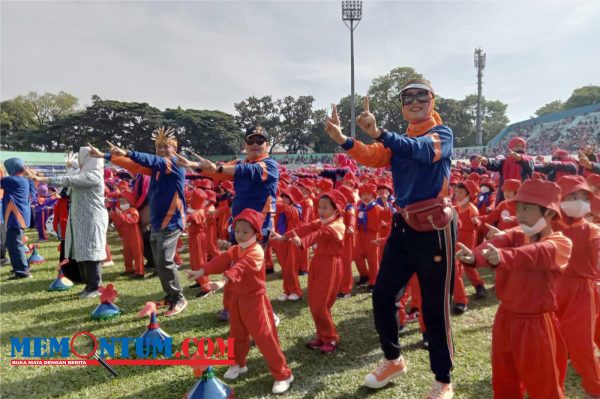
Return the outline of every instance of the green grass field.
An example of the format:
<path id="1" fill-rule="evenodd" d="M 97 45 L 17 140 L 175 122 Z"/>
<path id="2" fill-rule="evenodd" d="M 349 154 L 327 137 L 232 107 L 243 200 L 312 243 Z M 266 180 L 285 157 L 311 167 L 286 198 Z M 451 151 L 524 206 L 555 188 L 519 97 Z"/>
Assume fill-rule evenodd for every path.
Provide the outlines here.
<path id="1" fill-rule="evenodd" d="M 104 283 L 113 282 L 119 293 L 118 305 L 125 312 L 119 319 L 103 322 L 90 321 L 90 313 L 99 303 L 98 299 L 78 300 L 75 295 L 83 287 L 77 286 L 68 292 L 56 293 L 45 291 L 56 275 L 55 268 L 58 259 L 57 240 L 40 245 L 40 252 L 47 262 L 33 267 L 34 279 L 8 281 L 10 266 L 0 268 L 0 334 L 0 397 L 7 398 L 180 398 L 196 381 L 190 368 L 183 366 L 159 367 L 116 367 L 120 377 L 114 378 L 102 367 L 10 367 L 10 337 L 39 336 L 70 337 L 77 331 L 89 330 L 98 337 L 137 337 L 145 331 L 147 320 L 137 317 L 137 313 L 146 301 L 163 298 L 158 278 L 134 281 L 118 275 L 124 270 L 119 242 L 111 232 L 110 239 L 115 265 L 103 270 Z M 282 321 L 278 329 L 283 350 L 296 379 L 286 398 L 423 398 L 432 382 L 427 351 L 420 349 L 421 337 L 417 324 L 411 324 L 401 338 L 409 370 L 406 377 L 376 392 L 361 386 L 365 376 L 382 357 L 373 323 L 371 297 L 360 289 L 350 299 L 338 300 L 332 311 L 342 340 L 338 351 L 329 356 L 305 349 L 305 343 L 314 333 L 313 323 L 305 300 L 294 303 L 272 302 L 275 311 Z M 453 378 L 457 398 L 492 398 L 490 356 L 491 325 L 497 304 L 492 288 L 488 299 L 481 301 L 471 300 L 470 309 L 466 314 L 452 319 L 456 354 Z M 185 311 L 171 319 L 163 317 L 158 318 L 162 328 L 173 336 L 175 348 L 186 337 L 227 337 L 228 325 L 217 321 L 216 312 L 221 309 L 222 295 L 217 294 L 201 299 L 194 298 L 192 290 L 186 289 L 189 305 Z M 237 398 L 254 398 L 269 397 L 273 381 L 259 351 L 252 347 L 249 356 L 249 373 L 232 383 Z M 583 398 L 579 378 L 570 367 L 566 390 L 569 398 Z M 278 272 L 268 278 L 268 295 L 275 299 L 282 291 L 280 276 Z M 494 278 L 484 270 L 486 280 L 491 287 Z M 37 234 L 29 230 L 30 243 L 35 242 Z M 190 284 L 181 271 L 180 276 L 186 287 Z M 216 370 L 221 377 L 225 370 L 224 366 Z M 306 288 L 306 277 L 301 277 L 301 285 Z M 471 296 L 475 291 L 469 286 Z"/>

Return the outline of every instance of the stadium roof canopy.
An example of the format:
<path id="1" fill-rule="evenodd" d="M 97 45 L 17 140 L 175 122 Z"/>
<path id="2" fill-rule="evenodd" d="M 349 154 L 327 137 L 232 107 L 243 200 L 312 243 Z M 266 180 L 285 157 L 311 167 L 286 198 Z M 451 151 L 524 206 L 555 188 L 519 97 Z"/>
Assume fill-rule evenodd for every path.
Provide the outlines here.
<path id="1" fill-rule="evenodd" d="M 31 165 L 64 165 L 66 162 L 66 158 L 65 153 L 61 152 L 31 152 L 9 151 L 0 151 L 0 161 L 4 162 L 4 160 L 15 157 L 20 158 L 24 160 L 26 164 Z"/>

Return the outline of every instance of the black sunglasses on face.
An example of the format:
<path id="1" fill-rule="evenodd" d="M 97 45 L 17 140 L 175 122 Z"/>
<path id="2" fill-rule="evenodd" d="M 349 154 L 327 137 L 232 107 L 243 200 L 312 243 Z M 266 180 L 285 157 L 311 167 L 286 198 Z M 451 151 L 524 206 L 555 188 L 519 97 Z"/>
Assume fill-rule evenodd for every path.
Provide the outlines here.
<path id="1" fill-rule="evenodd" d="M 427 103 L 431 101 L 431 99 L 428 92 L 426 91 L 420 91 L 422 92 L 418 92 L 415 94 L 405 94 L 401 95 L 401 99 L 402 105 L 408 105 L 412 104 L 415 100 L 419 103 L 423 104 Z"/>
<path id="2" fill-rule="evenodd" d="M 247 138 L 245 140 L 246 144 L 251 145 L 256 144 L 261 145 L 265 143 L 266 141 L 267 140 L 263 137 L 259 136 L 255 137 L 253 137 Z"/>

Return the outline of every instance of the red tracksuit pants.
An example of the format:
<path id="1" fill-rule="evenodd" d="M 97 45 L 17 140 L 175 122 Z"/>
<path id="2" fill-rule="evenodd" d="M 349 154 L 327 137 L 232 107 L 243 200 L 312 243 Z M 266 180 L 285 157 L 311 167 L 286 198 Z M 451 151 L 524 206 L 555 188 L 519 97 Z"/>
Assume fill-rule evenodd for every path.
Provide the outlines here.
<path id="1" fill-rule="evenodd" d="M 250 337 L 252 337 L 266 362 L 274 379 L 278 381 L 288 379 L 292 373 L 286 362 L 285 357 L 281 349 L 274 320 L 273 311 L 269 300 L 263 291 L 238 297 L 232 296 L 230 311 L 230 337 L 235 339 L 234 344 L 235 362 L 243 368 L 247 363 L 247 357 L 250 347 Z"/>
<path id="2" fill-rule="evenodd" d="M 339 337 L 332 318 L 331 310 L 336 300 L 339 288 L 340 274 L 342 266 L 340 256 L 334 256 L 314 255 L 311 261 L 308 277 L 308 303 L 316 328 L 316 336 L 326 342 L 339 342 Z"/>
<path id="3" fill-rule="evenodd" d="M 564 399 L 563 387 L 566 375 L 567 359 L 567 350 L 564 338 L 560 330 L 558 321 L 554 313 L 547 313 L 523 315 L 506 311 L 501 304 L 496 314 L 492 331 L 492 382 L 495 399 L 523 399 L 526 391 L 530 399 Z"/>
<path id="4" fill-rule="evenodd" d="M 189 258 L 190 260 L 190 268 L 195 271 L 200 269 L 207 261 L 207 255 L 205 250 L 202 246 L 204 239 L 204 234 L 200 233 L 188 233 Z M 209 283 L 210 283 L 208 276 L 204 275 L 195 280 L 198 285 L 200 285 L 200 289 L 203 291 L 210 291 Z"/>
<path id="5" fill-rule="evenodd" d="M 298 268 L 300 257 L 302 254 L 298 247 L 297 247 L 287 240 L 282 242 L 274 242 L 271 244 L 279 262 L 282 273 L 283 291 L 286 295 L 297 294 L 300 298 L 303 294 L 300 285 L 298 275 Z"/>
<path id="6" fill-rule="evenodd" d="M 464 282 L 463 277 L 465 270 L 474 268 L 464 267 L 461 262 L 455 262 L 454 277 L 454 282 L 453 295 L 455 304 L 459 304 L 458 303 L 467 305 L 469 302 L 466 289 Z"/>
<path id="7" fill-rule="evenodd" d="M 379 269 L 379 260 L 380 258 L 379 253 L 380 247 L 372 242 L 373 241 L 379 238 L 378 233 L 369 231 L 365 232 L 359 229 L 357 237 L 357 252 L 354 258 L 360 276 L 368 276 L 369 280 L 368 283 L 371 287 L 375 285 L 376 280 Z"/>
<path id="8" fill-rule="evenodd" d="M 354 280 L 353 281 L 352 264 L 354 256 L 354 244 L 355 246 L 354 234 L 348 234 L 346 233 L 344 237 L 343 248 L 342 257 L 341 255 L 342 266 L 341 279 L 339 292 L 345 294 L 350 294 L 352 291 Z"/>
<path id="9" fill-rule="evenodd" d="M 593 396 L 600 396 L 600 363 L 594 353 L 594 331 L 596 323 L 597 306 L 596 299 L 596 289 L 594 281 L 589 279 L 567 276 L 563 276 L 557 297 L 559 307 L 557 314 L 561 329 L 565 336 L 569 354 L 573 367 L 581 377 L 582 387 L 587 394 Z"/>
<path id="10" fill-rule="evenodd" d="M 144 275 L 143 241 L 140 234 L 126 234 L 123 238 L 123 255 L 126 272 L 132 272 L 139 275 Z"/>

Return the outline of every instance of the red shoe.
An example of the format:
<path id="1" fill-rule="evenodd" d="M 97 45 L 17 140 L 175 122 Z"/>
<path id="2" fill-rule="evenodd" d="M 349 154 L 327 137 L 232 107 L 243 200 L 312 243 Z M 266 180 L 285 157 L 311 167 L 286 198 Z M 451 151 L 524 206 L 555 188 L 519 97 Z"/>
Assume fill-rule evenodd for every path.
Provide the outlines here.
<path id="1" fill-rule="evenodd" d="M 320 338 L 316 337 L 307 342 L 307 347 L 314 350 L 320 350 L 324 343 L 323 342 Z"/>
<path id="2" fill-rule="evenodd" d="M 334 341 L 324 343 L 320 348 L 320 351 L 325 354 L 330 354 L 334 352 L 337 348 L 337 343 Z"/>

